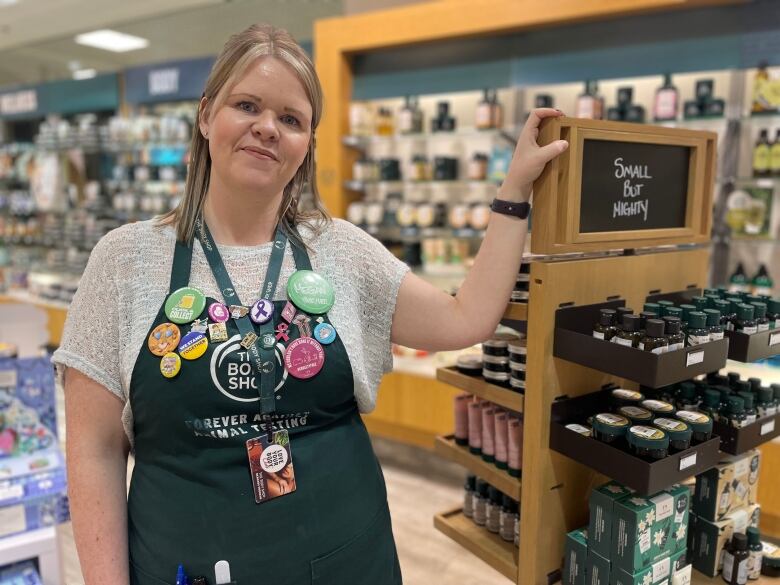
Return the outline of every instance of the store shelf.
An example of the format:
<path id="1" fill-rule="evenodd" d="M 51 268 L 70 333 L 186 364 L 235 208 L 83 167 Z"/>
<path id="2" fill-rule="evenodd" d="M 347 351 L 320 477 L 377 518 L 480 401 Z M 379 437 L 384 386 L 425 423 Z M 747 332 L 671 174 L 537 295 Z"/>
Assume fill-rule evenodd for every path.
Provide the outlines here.
<path id="1" fill-rule="evenodd" d="M 510 302 L 507 307 L 502 318 L 505 319 L 519 321 L 527 321 L 528 313 L 528 303 Z"/>
<path id="2" fill-rule="evenodd" d="M 412 134 L 395 134 L 387 136 L 373 135 L 367 136 L 347 135 L 342 138 L 342 143 L 346 146 L 364 151 L 371 144 L 395 142 L 400 141 L 418 141 L 445 140 L 470 140 L 484 138 L 504 138 L 506 134 L 513 136 L 518 132 L 518 128 L 512 127 L 507 127 L 503 129 L 495 129 L 481 130 L 474 128 L 467 127 L 451 132 L 424 133 Z"/>
<path id="3" fill-rule="evenodd" d="M 520 501 L 521 493 L 521 483 L 520 479 L 510 476 L 506 470 L 499 469 L 494 465 L 485 461 L 479 456 L 472 454 L 467 447 L 460 446 L 455 443 L 454 436 L 436 437 L 434 449 L 437 454 L 464 467 L 477 476 L 483 479 L 503 493 L 508 495 L 516 501 Z"/>
<path id="4" fill-rule="evenodd" d="M 714 577 L 710 577 L 694 569 L 692 573 L 691 585 L 723 585 L 724 581 L 720 575 Z M 772 578 L 762 575 L 761 575 L 758 580 L 749 580 L 750 585 L 776 585 L 778 581 L 776 578 Z"/>
<path id="5" fill-rule="evenodd" d="M 438 514 L 434 517 L 434 527 L 441 532 L 465 548 L 512 581 L 516 582 L 519 572 L 517 559 L 518 553 L 513 543 L 505 542 L 498 536 L 489 532 L 483 527 L 478 526 L 470 519 L 464 516 L 461 507 L 451 511 Z"/>
<path id="6" fill-rule="evenodd" d="M 487 180 L 473 180 L 458 179 L 454 180 L 427 180 L 423 181 L 403 180 L 388 180 L 366 181 L 349 180 L 344 182 L 344 187 L 349 190 L 361 192 L 365 191 L 368 187 L 402 187 L 406 190 L 418 188 L 465 188 L 475 186 L 485 187 L 490 186 L 497 186 L 497 183 Z"/>
<path id="7" fill-rule="evenodd" d="M 729 454 L 738 455 L 772 440 L 780 435 L 780 413 L 760 418 L 755 422 L 745 427 L 738 429 L 719 422 L 715 422 L 713 433 L 721 438 L 720 450 Z"/>
<path id="8" fill-rule="evenodd" d="M 523 413 L 524 396 L 509 389 L 486 382 L 483 378 L 461 374 L 455 367 L 437 369 L 437 380 L 449 384 L 514 412 Z"/>
<path id="9" fill-rule="evenodd" d="M 780 331 L 774 329 L 752 334 L 747 334 L 737 331 L 726 331 L 726 335 L 729 341 L 728 354 L 728 359 L 744 362 L 753 362 L 776 355 L 780 352 Z"/>

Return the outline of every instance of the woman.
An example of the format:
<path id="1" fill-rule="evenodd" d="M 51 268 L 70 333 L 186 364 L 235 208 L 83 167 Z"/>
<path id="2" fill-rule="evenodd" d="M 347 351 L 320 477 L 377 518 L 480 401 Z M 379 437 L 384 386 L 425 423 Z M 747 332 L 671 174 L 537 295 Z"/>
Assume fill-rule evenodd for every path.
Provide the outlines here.
<path id="1" fill-rule="evenodd" d="M 285 31 L 256 25 L 230 39 L 215 63 L 205 89 L 192 139 L 190 167 L 182 204 L 162 220 L 125 225 L 104 237 L 94 250 L 69 313 L 62 345 L 53 358 L 65 375 L 68 465 L 74 533 L 87 585 L 173 583 L 180 563 L 190 576 L 206 575 L 212 583 L 215 563 L 227 560 L 235 583 L 391 585 L 401 582 L 382 475 L 359 414 L 373 409 L 379 380 L 392 367 L 391 342 L 429 350 L 461 349 L 491 336 L 513 288 L 527 230 L 524 219 L 494 212 L 475 264 L 454 299 L 412 274 L 378 242 L 347 222 L 329 219 L 318 200 L 314 158 L 315 133 L 322 114 L 322 91 L 310 60 Z M 568 146 L 563 140 L 541 148 L 536 143 L 540 119 L 561 114 L 547 109 L 531 113 L 499 196 L 515 205 L 529 199 L 532 184 L 546 163 Z M 305 215 L 297 206 L 305 183 L 314 192 L 315 210 Z M 125 500 L 126 460 L 132 445 L 136 460 L 129 495 Z"/>

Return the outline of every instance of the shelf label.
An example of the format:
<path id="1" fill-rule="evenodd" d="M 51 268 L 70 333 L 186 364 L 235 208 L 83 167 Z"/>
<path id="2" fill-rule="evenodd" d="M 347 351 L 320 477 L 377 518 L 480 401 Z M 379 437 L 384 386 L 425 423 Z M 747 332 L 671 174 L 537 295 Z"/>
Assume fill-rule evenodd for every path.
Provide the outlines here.
<path id="1" fill-rule="evenodd" d="M 775 429 L 775 419 L 772 419 L 772 420 L 768 422 L 763 424 L 760 431 L 760 436 L 763 436 L 774 431 Z"/>
<path id="2" fill-rule="evenodd" d="M 770 335 L 768 345 L 771 347 L 775 345 L 780 344 L 780 332 L 776 333 L 774 333 Z"/>
<path id="3" fill-rule="evenodd" d="M 681 471 L 687 469 L 696 465 L 697 461 L 697 451 L 691 454 L 681 458 L 679 462 L 679 470 Z"/>
<path id="4" fill-rule="evenodd" d="M 700 350 L 698 351 L 694 351 L 687 354 L 686 359 L 686 368 L 696 364 L 702 363 L 704 360 L 704 350 Z"/>

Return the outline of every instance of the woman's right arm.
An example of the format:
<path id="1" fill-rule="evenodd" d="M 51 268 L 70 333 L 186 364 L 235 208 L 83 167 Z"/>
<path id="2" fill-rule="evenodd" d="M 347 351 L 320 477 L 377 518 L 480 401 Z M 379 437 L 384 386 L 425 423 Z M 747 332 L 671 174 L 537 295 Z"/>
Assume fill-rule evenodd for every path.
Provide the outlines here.
<path id="1" fill-rule="evenodd" d="M 129 585 L 129 570 L 127 528 L 127 461 L 129 445 L 122 423 L 123 403 L 104 387 L 73 368 L 67 368 L 65 373 L 66 443 L 69 496 L 74 535 L 85 585 Z"/>

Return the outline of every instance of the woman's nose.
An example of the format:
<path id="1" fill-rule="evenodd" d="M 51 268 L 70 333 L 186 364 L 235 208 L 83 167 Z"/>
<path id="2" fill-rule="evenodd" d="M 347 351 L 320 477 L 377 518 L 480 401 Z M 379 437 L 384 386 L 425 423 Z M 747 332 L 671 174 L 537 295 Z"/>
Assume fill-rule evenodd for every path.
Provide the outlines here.
<path id="1" fill-rule="evenodd" d="M 256 119 L 252 125 L 252 132 L 257 136 L 263 140 L 278 140 L 279 136 L 279 131 L 275 114 L 269 110 L 264 110 Z"/>

